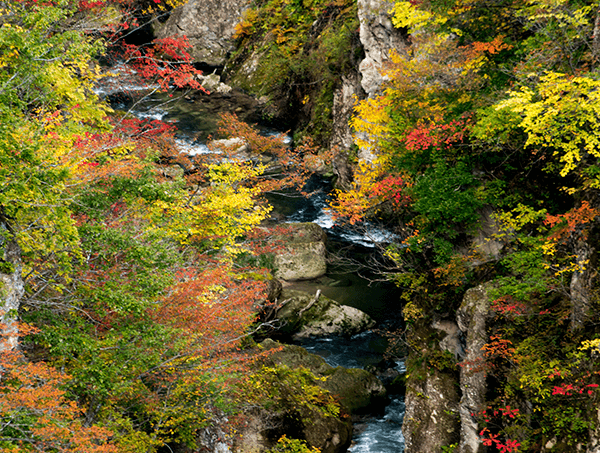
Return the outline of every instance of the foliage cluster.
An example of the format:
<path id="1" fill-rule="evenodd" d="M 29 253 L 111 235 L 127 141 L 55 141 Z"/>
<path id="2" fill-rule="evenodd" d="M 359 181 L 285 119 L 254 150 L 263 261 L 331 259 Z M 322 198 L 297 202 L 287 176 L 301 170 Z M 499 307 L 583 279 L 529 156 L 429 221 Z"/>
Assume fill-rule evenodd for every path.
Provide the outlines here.
<path id="1" fill-rule="evenodd" d="M 111 110 L 95 93 L 96 83 L 104 76 L 99 61 L 120 60 L 120 69 L 153 90 L 200 89 L 184 38 L 168 38 L 136 47 L 126 41 L 127 34 L 139 24 L 133 19 L 149 12 L 151 6 L 125 2 L 9 1 L 0 5 L 0 225 L 3 243 L 15 243 L 21 251 L 20 259 L 2 266 L 2 272 L 21 272 L 27 289 L 18 313 L 2 313 L 4 340 L 0 346 L 0 450 L 9 452 L 152 452 L 173 443 L 196 449 L 199 430 L 247 406 L 265 403 L 276 391 L 287 392 L 300 404 L 324 408 L 333 417 L 339 408 L 327 393 L 314 390 L 309 373 L 304 371 L 301 389 L 291 377 L 283 385 L 256 364 L 248 347 L 259 307 L 266 299 L 267 269 L 245 265 L 258 262 L 277 246 L 255 231 L 271 210 L 261 197 L 264 192 L 303 183 L 302 153 L 292 154 L 279 137 L 264 138 L 232 116 L 222 118 L 223 131 L 246 136 L 255 153 L 267 153 L 279 159 L 284 169 L 301 168 L 278 179 L 267 176 L 259 159 L 243 161 L 232 154 L 218 162 L 208 156 L 191 159 L 177 150 L 173 125 L 153 120 L 139 120 Z M 181 164 L 187 171 L 176 177 L 164 166 Z M 249 375 L 262 384 L 260 394 L 243 378 Z M 10 341 L 20 332 L 20 351 L 11 350 Z M 153 11 L 176 5 L 156 1 Z"/>
<path id="2" fill-rule="evenodd" d="M 473 414 L 482 425 L 480 436 L 487 447 L 500 451 L 540 451 L 549 440 L 556 445 L 552 451 L 572 451 L 585 445 L 596 428 L 597 349 L 598 315 L 597 251 L 593 248 L 598 236 L 598 176 L 600 103 L 597 98 L 600 48 L 600 15 L 596 1 L 547 1 L 427 0 L 418 2 L 396 1 L 391 12 L 394 24 L 407 32 L 406 48 L 393 55 L 384 74 L 386 81 L 379 95 L 356 103 L 352 124 L 359 148 L 376 155 L 376 161 L 360 163 L 352 189 L 338 194 L 332 205 L 340 220 L 355 222 L 382 214 L 377 208 L 398 198 L 404 201 L 388 219 L 402 238 L 384 251 L 397 265 L 393 279 L 405 289 L 405 315 L 413 335 L 436 318 L 453 318 L 466 288 L 492 279 L 491 309 L 494 316 L 482 364 L 470 364 L 487 374 L 490 388 L 487 413 Z M 371 188 L 400 175 L 396 188 L 382 195 Z M 424 344 L 415 344 L 415 354 L 422 354 Z M 428 336 L 417 334 L 417 342 Z"/>

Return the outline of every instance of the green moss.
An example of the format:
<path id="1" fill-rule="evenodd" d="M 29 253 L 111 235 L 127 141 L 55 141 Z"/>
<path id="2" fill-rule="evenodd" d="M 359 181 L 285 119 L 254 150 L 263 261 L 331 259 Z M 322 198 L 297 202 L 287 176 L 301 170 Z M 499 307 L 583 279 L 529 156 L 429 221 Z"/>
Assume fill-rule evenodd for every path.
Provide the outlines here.
<path id="1" fill-rule="evenodd" d="M 4 261 L 0 261 L 0 273 L 9 274 L 10 274 L 14 273 L 16 269 L 15 268 L 14 264 Z"/>

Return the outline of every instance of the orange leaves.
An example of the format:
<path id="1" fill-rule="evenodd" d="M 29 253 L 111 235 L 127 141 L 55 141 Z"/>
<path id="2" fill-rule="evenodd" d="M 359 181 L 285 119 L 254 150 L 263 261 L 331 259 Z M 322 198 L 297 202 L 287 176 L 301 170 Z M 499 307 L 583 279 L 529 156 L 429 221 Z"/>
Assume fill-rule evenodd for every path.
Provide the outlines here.
<path id="1" fill-rule="evenodd" d="M 482 67 L 489 61 L 488 56 L 497 54 L 503 50 L 509 50 L 514 46 L 504 43 L 504 36 L 499 35 L 490 42 L 474 42 L 467 46 L 461 47 L 458 49 L 462 51 L 463 65 L 463 72 L 466 74 L 478 71 Z"/>
<path id="2" fill-rule="evenodd" d="M 600 214 L 599 210 L 590 206 L 588 201 L 583 200 L 579 208 L 574 208 L 570 211 L 564 214 L 554 216 L 549 213 L 543 223 L 551 228 L 558 227 L 551 235 L 550 238 L 554 240 L 561 240 L 567 237 L 576 230 L 577 227 L 594 221 Z"/>
<path id="3" fill-rule="evenodd" d="M 230 267 L 224 263 L 216 263 L 203 269 L 191 268 L 180 270 L 177 283 L 165 301 L 153 311 L 152 315 L 155 321 L 180 329 L 189 339 L 188 353 L 192 355 L 199 354 L 206 358 L 212 357 L 217 353 L 221 355 L 236 348 L 245 336 L 256 315 L 255 304 L 266 299 L 266 282 L 237 278 Z"/>
<path id="4" fill-rule="evenodd" d="M 490 338 L 490 342 L 483 346 L 484 354 L 486 360 L 501 359 L 507 360 L 511 362 L 516 362 L 517 360 L 515 356 L 516 350 L 513 346 L 513 344 L 510 340 L 502 338 L 500 335 L 492 335 Z"/>
<path id="5" fill-rule="evenodd" d="M 351 189 L 345 190 L 336 190 L 334 200 L 329 204 L 335 219 L 345 221 L 351 224 L 364 220 L 366 216 L 371 215 L 376 211 L 382 209 L 385 204 L 390 204 L 393 210 L 400 210 L 406 207 L 411 201 L 408 190 L 413 184 L 406 175 L 396 174 L 386 174 L 382 164 L 368 164 L 363 162 L 355 172 L 354 179 Z"/>
<path id="6" fill-rule="evenodd" d="M 45 364 L 28 362 L 17 352 L 3 352 L 0 356 L 0 366 L 3 372 L 0 382 L 0 446 L 9 452 L 49 451 L 79 453 L 117 453 L 117 449 L 108 442 L 112 433 L 106 429 L 97 426 L 85 427 L 80 419 L 81 410 L 74 402 L 67 399 L 65 391 L 60 388 L 68 380 L 68 376 Z"/>

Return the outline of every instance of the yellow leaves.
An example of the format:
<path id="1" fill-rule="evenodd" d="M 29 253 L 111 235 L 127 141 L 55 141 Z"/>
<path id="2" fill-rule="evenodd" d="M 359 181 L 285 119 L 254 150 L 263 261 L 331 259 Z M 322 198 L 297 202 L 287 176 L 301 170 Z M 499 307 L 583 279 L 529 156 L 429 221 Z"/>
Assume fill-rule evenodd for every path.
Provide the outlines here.
<path id="1" fill-rule="evenodd" d="M 236 253 L 235 239 L 246 233 L 263 221 L 271 210 L 271 206 L 261 206 L 256 204 L 256 200 L 260 193 L 260 188 L 245 182 L 258 176 L 265 170 L 263 166 L 254 167 L 249 164 L 231 161 L 220 164 L 212 164 L 207 167 L 207 175 L 210 185 L 198 189 L 191 199 L 187 191 L 181 190 L 175 202 L 157 201 L 152 208 L 152 216 L 157 219 L 169 218 L 169 222 L 159 221 L 162 229 L 180 242 L 185 243 L 201 239 L 208 238 L 226 246 L 223 250 Z"/>
<path id="2" fill-rule="evenodd" d="M 598 339 L 590 340 L 585 340 L 582 342 L 580 347 L 578 347 L 578 350 L 582 351 L 593 350 L 593 352 L 597 352 L 600 348 L 600 338 L 596 338 Z"/>
<path id="3" fill-rule="evenodd" d="M 437 23 L 443 23 L 446 21 L 441 18 L 437 18 L 431 12 L 420 9 L 409 1 L 397 1 L 394 5 L 390 12 L 392 15 L 392 22 L 396 28 L 407 28 L 410 33 L 415 33 L 432 22 L 441 21 Z"/>
<path id="4" fill-rule="evenodd" d="M 548 150 L 562 162 L 561 176 L 565 176 L 577 168 L 586 153 L 600 159 L 600 133 L 597 128 L 597 124 L 600 119 L 600 82 L 588 77 L 572 77 L 561 73 L 549 72 L 541 77 L 535 89 L 525 86 L 509 93 L 509 98 L 497 105 L 496 110 L 507 109 L 519 114 L 521 118 L 520 126 L 527 134 L 526 145 L 535 150 L 539 148 Z"/>
<path id="5" fill-rule="evenodd" d="M 508 231 L 520 231 L 524 226 L 540 220 L 546 216 L 547 212 L 545 209 L 539 210 L 539 211 L 529 206 L 519 203 L 516 208 L 508 212 L 500 212 L 493 217 L 502 225 L 502 229 Z"/>
<path id="6" fill-rule="evenodd" d="M 379 96 L 381 97 L 369 98 L 357 103 L 354 108 L 354 114 L 350 121 L 350 125 L 355 132 L 355 143 L 362 149 L 369 149 L 372 145 L 374 141 L 387 139 L 389 135 L 389 129 L 390 119 L 388 111 L 386 107 L 389 105 L 390 101 L 388 97 Z"/>
<path id="7" fill-rule="evenodd" d="M 363 220 L 367 211 L 379 203 L 379 198 L 372 196 L 372 190 L 374 185 L 377 181 L 384 173 L 386 168 L 385 161 L 382 159 L 371 163 L 363 161 L 359 163 L 358 167 L 355 171 L 352 187 L 346 190 L 335 189 L 335 199 L 330 205 L 336 218 L 343 218 L 351 224 L 358 222 Z"/>

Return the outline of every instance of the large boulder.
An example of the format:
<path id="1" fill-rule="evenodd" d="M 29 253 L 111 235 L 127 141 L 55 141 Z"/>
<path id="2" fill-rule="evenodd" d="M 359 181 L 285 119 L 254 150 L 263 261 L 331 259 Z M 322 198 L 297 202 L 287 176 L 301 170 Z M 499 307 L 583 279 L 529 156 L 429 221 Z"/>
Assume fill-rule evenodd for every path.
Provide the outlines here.
<path id="1" fill-rule="evenodd" d="M 364 331 L 374 326 L 375 322 L 365 313 L 355 308 L 341 304 L 320 294 L 313 295 L 300 291 L 284 289 L 279 298 L 281 307 L 277 312 L 277 318 L 284 324 L 278 333 L 296 339 L 335 335 L 350 336 Z"/>
<path id="2" fill-rule="evenodd" d="M 319 448 L 322 453 L 340 453 L 346 451 L 351 442 L 352 424 L 349 417 L 342 415 L 338 417 L 327 416 L 319 412 L 306 413 L 306 407 L 278 407 L 277 410 L 261 408 L 246 413 L 246 425 L 238 434 L 233 450 L 240 453 L 255 452 L 263 452 L 271 446 L 281 434 L 285 434 L 289 437 L 306 440 L 309 445 Z M 386 401 L 386 389 L 377 378 L 365 370 L 355 369 L 334 368 L 326 363 L 323 358 L 310 353 L 300 346 L 284 344 L 268 339 L 261 343 L 262 350 L 267 351 L 266 366 L 282 366 L 294 369 L 304 368 L 312 372 L 317 379 L 315 383 L 328 392 L 338 396 L 344 414 L 355 414 L 381 409 Z M 304 420 L 308 416 L 310 420 Z"/>
<path id="3" fill-rule="evenodd" d="M 327 270 L 326 253 L 326 234 L 319 225 L 312 223 L 287 224 L 285 232 L 278 234 L 274 233 L 274 241 L 280 243 L 275 257 L 276 277 L 288 281 L 311 279 L 323 276 Z"/>
<path id="4" fill-rule="evenodd" d="M 208 64 L 212 66 L 223 66 L 228 55 L 234 48 L 234 42 L 235 26 L 241 21 L 242 13 L 248 6 L 250 0 L 191 0 L 173 11 L 168 19 L 164 24 L 156 23 L 155 32 L 158 38 L 164 38 L 172 36 L 187 36 L 191 46 L 191 54 L 194 61 Z"/>
<path id="5" fill-rule="evenodd" d="M 268 339 L 261 344 L 265 350 L 279 348 L 279 350 L 271 355 L 271 359 L 276 363 L 293 368 L 303 367 L 308 369 L 316 375 L 326 379 L 318 383 L 321 387 L 338 396 L 341 404 L 348 414 L 358 414 L 380 410 L 385 404 L 387 396 L 385 387 L 373 374 L 363 369 L 353 368 L 333 367 L 326 363 L 324 359 L 319 356 L 310 353 L 300 346 L 294 345 L 283 345 L 275 341 Z"/>

